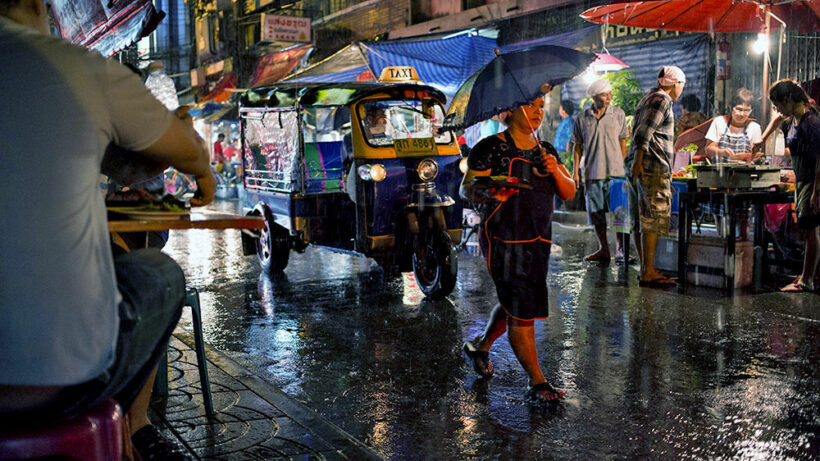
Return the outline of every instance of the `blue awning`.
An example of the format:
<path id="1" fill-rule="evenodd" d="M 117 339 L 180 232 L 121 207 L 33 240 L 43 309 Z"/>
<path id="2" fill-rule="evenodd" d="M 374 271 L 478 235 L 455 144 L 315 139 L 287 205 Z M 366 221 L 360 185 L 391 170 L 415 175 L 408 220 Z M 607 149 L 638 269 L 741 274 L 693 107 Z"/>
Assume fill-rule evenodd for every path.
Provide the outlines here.
<path id="1" fill-rule="evenodd" d="M 325 74 L 308 76 L 299 78 L 299 77 L 285 80 L 288 82 L 329 82 L 333 83 L 346 82 L 351 82 L 356 81 L 357 76 L 369 70 L 367 66 L 358 67 L 347 69 L 342 71 Z"/>
<path id="2" fill-rule="evenodd" d="M 458 87 L 469 77 L 494 57 L 494 49 L 497 45 L 496 40 L 471 33 L 467 33 L 445 39 L 392 42 L 370 42 L 363 45 L 367 53 L 372 70 L 377 77 L 386 66 L 413 66 L 423 82 L 437 88 L 450 97 L 454 95 Z"/>

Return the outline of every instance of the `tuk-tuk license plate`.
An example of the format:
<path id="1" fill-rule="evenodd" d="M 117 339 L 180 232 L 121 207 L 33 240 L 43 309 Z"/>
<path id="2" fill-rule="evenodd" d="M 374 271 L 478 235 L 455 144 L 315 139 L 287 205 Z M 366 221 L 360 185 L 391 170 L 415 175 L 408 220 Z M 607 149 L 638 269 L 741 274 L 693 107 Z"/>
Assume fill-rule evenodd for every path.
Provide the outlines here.
<path id="1" fill-rule="evenodd" d="M 398 155 L 423 154 L 428 154 L 433 153 L 435 146 L 435 142 L 433 138 L 412 138 L 408 139 L 394 139 L 394 146 L 395 150 Z"/>

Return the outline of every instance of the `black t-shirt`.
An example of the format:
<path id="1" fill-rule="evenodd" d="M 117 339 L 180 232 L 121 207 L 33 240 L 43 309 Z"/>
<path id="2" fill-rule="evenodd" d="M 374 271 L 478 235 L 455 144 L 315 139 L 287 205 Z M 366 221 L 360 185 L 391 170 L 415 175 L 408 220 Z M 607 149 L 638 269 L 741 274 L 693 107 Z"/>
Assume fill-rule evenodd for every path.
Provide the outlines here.
<path id="1" fill-rule="evenodd" d="M 797 127 L 797 131 L 795 136 L 788 145 L 789 148 L 796 181 L 803 183 L 810 183 L 814 182 L 815 176 L 815 170 L 820 153 L 820 117 L 814 111 L 810 111 L 803 118 Z"/>
<path id="2" fill-rule="evenodd" d="M 522 189 L 500 207 L 498 202 L 491 201 L 476 208 L 486 222 L 489 218 L 490 233 L 506 240 L 517 239 L 529 239 L 540 236 L 549 239 L 551 234 L 550 226 L 553 210 L 553 199 L 555 191 L 555 181 L 552 176 L 542 177 L 532 174 L 532 167 L 542 165 L 540 149 L 536 146 L 528 150 L 519 150 L 505 131 L 505 140 L 493 135 L 485 138 L 473 147 L 468 158 L 468 165 L 470 169 L 478 171 L 490 170 L 490 175 L 515 177 L 532 188 Z M 546 149 L 547 153 L 557 158 L 557 153 L 552 145 L 542 141 L 542 146 Z"/>

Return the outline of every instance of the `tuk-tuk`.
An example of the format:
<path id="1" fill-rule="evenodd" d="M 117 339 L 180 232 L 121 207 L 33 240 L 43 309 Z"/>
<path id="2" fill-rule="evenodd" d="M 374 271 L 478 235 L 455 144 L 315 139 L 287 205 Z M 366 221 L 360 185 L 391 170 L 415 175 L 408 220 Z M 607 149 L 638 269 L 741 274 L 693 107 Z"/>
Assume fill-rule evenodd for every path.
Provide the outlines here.
<path id="1" fill-rule="evenodd" d="M 284 83 L 244 92 L 239 106 L 247 213 L 266 217 L 266 226 L 258 237 L 243 236 L 246 255 L 255 252 L 264 271 L 282 271 L 288 263 L 290 251 L 303 252 L 309 244 L 374 258 L 388 272 L 413 270 L 421 290 L 429 297 L 444 297 L 454 288 L 457 272 L 456 246 L 462 237 L 462 204 L 457 192 L 466 167 L 453 133 L 443 130 L 445 95 L 435 88 L 418 83 Z M 413 69 L 387 68 L 384 72 L 396 75 L 416 75 Z"/>

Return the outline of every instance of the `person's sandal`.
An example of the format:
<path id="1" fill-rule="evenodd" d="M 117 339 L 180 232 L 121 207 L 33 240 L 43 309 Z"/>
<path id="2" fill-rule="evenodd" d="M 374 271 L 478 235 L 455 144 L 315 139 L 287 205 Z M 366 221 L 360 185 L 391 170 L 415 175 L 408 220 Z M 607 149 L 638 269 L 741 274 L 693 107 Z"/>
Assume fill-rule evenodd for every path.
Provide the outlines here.
<path id="1" fill-rule="evenodd" d="M 176 442 L 165 437 L 161 432 L 157 426 L 149 424 L 136 432 L 131 438 L 132 444 L 143 461 L 193 461 L 193 458 L 189 455 L 187 451 Z"/>
<path id="2" fill-rule="evenodd" d="M 564 397 L 565 393 L 556 389 L 547 382 L 543 382 L 532 386 L 528 386 L 525 396 L 529 399 L 536 402 L 545 402 L 554 401 Z M 541 392 L 547 392 L 547 395 L 544 399 L 539 396 Z"/>
<path id="3" fill-rule="evenodd" d="M 485 378 L 490 378 L 493 374 L 493 367 L 492 363 L 489 359 L 489 353 L 484 351 L 479 351 L 471 341 L 466 341 L 463 346 L 463 350 L 468 359 L 472 362 L 475 371 L 481 376 Z"/>
<path id="4" fill-rule="evenodd" d="M 780 292 L 791 293 L 812 292 L 816 291 L 815 288 L 803 282 L 799 278 L 790 284 L 780 289 Z"/>

